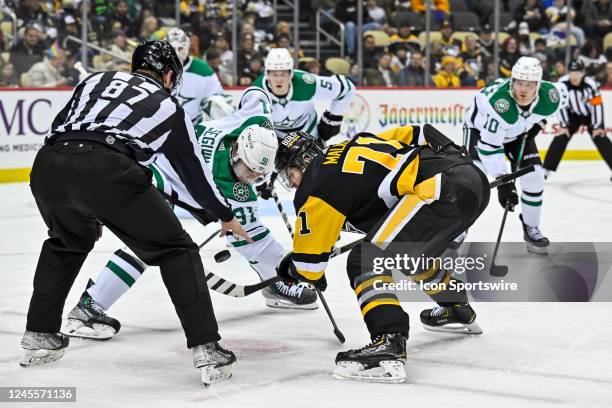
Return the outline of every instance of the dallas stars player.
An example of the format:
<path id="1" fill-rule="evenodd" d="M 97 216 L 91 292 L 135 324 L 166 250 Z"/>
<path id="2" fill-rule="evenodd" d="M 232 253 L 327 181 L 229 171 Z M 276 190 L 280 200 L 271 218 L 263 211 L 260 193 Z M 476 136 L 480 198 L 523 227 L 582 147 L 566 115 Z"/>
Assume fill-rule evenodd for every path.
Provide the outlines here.
<path id="1" fill-rule="evenodd" d="M 189 55 L 190 45 L 190 39 L 182 29 L 172 28 L 167 34 L 166 38 L 174 48 L 183 64 L 183 76 L 182 83 L 177 96 L 179 102 L 192 121 L 194 125 L 203 120 L 213 120 L 232 113 L 233 109 L 228 101 L 232 99 L 225 95 L 221 83 L 210 66 L 203 60 Z"/>
<path id="2" fill-rule="evenodd" d="M 323 277 L 331 251 L 343 228 L 366 233 L 365 241 L 350 251 L 347 262 L 347 271 L 350 283 L 357 297 L 372 343 L 362 348 L 339 353 L 336 358 L 335 377 L 390 382 L 405 381 L 406 342 L 409 329 L 409 320 L 393 290 L 384 285 L 394 281 L 390 270 L 379 271 L 374 268 L 374 258 L 415 257 L 440 257 L 453 237 L 473 223 L 488 204 L 489 188 L 486 176 L 447 138 L 426 124 L 423 136 L 429 145 L 420 145 L 420 128 L 408 126 L 389 130 L 379 135 L 360 133 L 350 140 L 330 146 L 324 153 L 308 135 L 301 132 L 292 133 L 282 140 L 277 155 L 276 167 L 281 182 L 297 188 L 294 201 L 297 217 L 292 252 L 283 258 L 278 268 L 278 276 L 309 282 L 324 290 Z M 481 333 L 475 321 L 476 314 L 469 304 L 465 291 L 452 290 L 451 282 L 457 280 L 436 261 L 410 272 L 413 280 L 431 286 L 427 293 L 439 306 L 421 312 L 421 321 L 428 330 L 460 333 Z M 445 283 L 435 287 L 428 283 Z"/>
<path id="3" fill-rule="evenodd" d="M 275 48 L 270 50 L 265 60 L 265 75 L 257 79 L 252 85 L 261 88 L 267 92 L 272 101 L 272 117 L 275 131 L 280 139 L 292 131 L 304 131 L 324 141 L 328 140 L 339 133 L 344 113 L 355 93 L 355 88 L 351 81 L 340 75 L 324 77 L 293 69 L 293 58 L 286 48 Z M 319 120 L 315 107 L 315 102 L 331 102 L 329 108 L 324 112 Z"/>
<path id="4" fill-rule="evenodd" d="M 214 180 L 223 196 L 230 202 L 236 217 L 247 231 L 254 242 L 250 243 L 232 235 L 227 235 L 227 239 L 259 275 L 262 280 L 276 276 L 276 266 L 285 253 L 284 249 L 272 236 L 267 228 L 262 224 L 257 212 L 257 197 L 250 183 L 266 177 L 273 169 L 278 144 L 277 137 L 271 129 L 269 99 L 259 88 L 248 88 L 243 94 L 237 112 L 216 121 L 202 122 L 196 126 L 196 133 L 201 146 L 203 159 L 212 169 Z M 78 303 L 69 314 L 65 335 L 102 340 L 110 338 L 120 330 L 120 323 L 104 313 L 140 278 L 147 266 L 125 247 L 116 251 L 94 283 L 91 282 Z M 197 219 L 206 225 L 207 217 L 187 191 L 175 182 L 179 178 L 170 163 L 158 158 L 150 166 L 154 185 L 173 203 L 190 211 Z M 279 308 L 304 309 L 316 309 L 316 292 L 305 286 L 281 281 L 263 291 L 267 306 Z"/>
<path id="5" fill-rule="evenodd" d="M 527 137 L 520 167 L 535 164 L 535 170 L 520 178 L 522 212 L 520 216 L 528 251 L 541 254 L 546 253 L 549 240 L 541 232 L 540 225 L 545 172 L 534 139 L 549 118 L 567 103 L 567 94 L 565 89 L 553 83 L 542 80 L 542 67 L 537 59 L 530 57 L 521 57 L 513 67 L 511 79 L 500 79 L 482 90 L 476 95 L 474 103 L 467 112 L 464 127 L 464 142 L 474 160 L 490 177 L 497 178 L 509 172 L 504 159 L 504 154 L 514 166 L 518 158 L 522 138 Z M 508 183 L 498 188 L 498 198 L 502 207 L 508 205 L 511 211 L 518 202 L 518 197 L 514 183 Z"/>

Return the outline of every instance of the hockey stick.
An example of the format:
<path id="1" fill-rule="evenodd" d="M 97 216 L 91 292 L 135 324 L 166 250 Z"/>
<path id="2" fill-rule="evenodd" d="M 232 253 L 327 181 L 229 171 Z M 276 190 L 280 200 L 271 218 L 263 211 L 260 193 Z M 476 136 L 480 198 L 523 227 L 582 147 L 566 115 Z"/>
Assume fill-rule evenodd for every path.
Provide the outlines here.
<path id="1" fill-rule="evenodd" d="M 333 316 L 325 299 L 320 289 L 314 286 L 316 292 L 321 301 L 330 320 L 334 329 L 334 333 L 337 338 L 341 343 L 345 343 L 345 337 L 338 327 Z M 271 195 L 274 200 L 277 207 L 280 213 L 291 236 L 293 237 L 293 229 L 285 212 L 278 196 L 275 191 L 273 187 L 272 188 Z M 351 248 L 345 249 L 344 253 L 349 250 L 357 244 L 357 241 L 344 247 L 352 244 Z M 331 255 L 336 256 L 344 252 L 338 252 L 334 255 L 334 250 Z"/>
<path id="2" fill-rule="evenodd" d="M 221 231 L 220 229 L 216 231 L 205 240 L 198 246 L 199 251 L 200 250 L 209 242 L 221 233 Z"/>
<path id="3" fill-rule="evenodd" d="M 502 235 L 504 230 L 508 212 L 509 212 L 510 204 L 506 203 L 502 220 L 500 228 L 498 234 L 492 258 L 490 271 L 490 275 L 498 277 L 505 276 L 507 275 L 509 269 L 507 265 L 496 265 L 495 261 L 501 241 Z M 513 170 L 515 171 L 519 167 L 522 160 L 523 154 L 527 139 L 526 135 L 522 140 L 519 150 L 517 160 L 514 166 Z M 535 167 L 532 164 L 532 172 Z"/>

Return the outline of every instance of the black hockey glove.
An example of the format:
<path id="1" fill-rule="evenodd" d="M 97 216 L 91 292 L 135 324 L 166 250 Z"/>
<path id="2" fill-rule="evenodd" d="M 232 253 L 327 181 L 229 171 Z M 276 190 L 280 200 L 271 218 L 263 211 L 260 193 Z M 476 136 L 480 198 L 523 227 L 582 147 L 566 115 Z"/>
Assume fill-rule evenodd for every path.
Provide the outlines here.
<path id="1" fill-rule="evenodd" d="M 322 116 L 318 124 L 317 129 L 318 133 L 318 137 L 325 141 L 336 135 L 340 132 L 343 116 L 339 115 L 335 115 L 329 112 L 330 111 L 325 111 Z"/>
<path id="2" fill-rule="evenodd" d="M 319 280 L 313 281 L 307 279 L 298 273 L 292 260 L 292 252 L 289 252 L 282 258 L 277 267 L 277 274 L 282 280 L 286 282 L 290 282 L 295 284 L 301 282 L 305 282 L 309 283 L 313 285 L 320 290 L 323 291 L 327 288 L 327 283 L 326 279 L 324 275 Z"/>
<path id="3" fill-rule="evenodd" d="M 530 129 L 525 133 L 525 137 L 528 139 L 534 139 L 540 132 L 546 124 L 546 120 L 542 120 L 542 121 L 533 125 L 531 129 Z"/>
<path id="4" fill-rule="evenodd" d="M 275 172 L 271 175 L 270 179 L 265 182 L 261 184 L 256 186 L 255 188 L 261 198 L 267 200 L 271 198 L 272 198 L 272 194 L 274 187 L 274 182 L 278 174 Z"/>
<path id="5" fill-rule="evenodd" d="M 506 204 L 509 204 L 509 211 L 514 211 L 514 206 L 518 204 L 518 197 L 516 189 L 514 182 L 510 182 L 501 185 L 497 188 L 498 192 L 498 198 L 501 206 L 504 208 L 506 207 Z"/>

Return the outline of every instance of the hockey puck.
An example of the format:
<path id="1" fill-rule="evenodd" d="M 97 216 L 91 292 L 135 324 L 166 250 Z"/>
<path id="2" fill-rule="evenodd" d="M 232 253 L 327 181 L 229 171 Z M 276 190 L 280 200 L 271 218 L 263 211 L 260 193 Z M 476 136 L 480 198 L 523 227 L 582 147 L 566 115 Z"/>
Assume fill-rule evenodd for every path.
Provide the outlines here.
<path id="1" fill-rule="evenodd" d="M 214 255 L 214 259 L 216 263 L 220 263 L 225 261 L 229 259 L 231 256 L 230 252 L 227 250 L 222 250 Z"/>

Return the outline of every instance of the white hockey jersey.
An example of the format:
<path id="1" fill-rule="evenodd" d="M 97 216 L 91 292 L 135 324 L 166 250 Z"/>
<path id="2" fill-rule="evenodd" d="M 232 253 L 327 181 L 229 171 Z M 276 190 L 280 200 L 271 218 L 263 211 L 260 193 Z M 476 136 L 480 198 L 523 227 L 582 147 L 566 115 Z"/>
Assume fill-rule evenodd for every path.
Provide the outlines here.
<path id="1" fill-rule="evenodd" d="M 178 101 L 194 124 L 200 121 L 202 114 L 203 105 L 210 96 L 224 93 L 221 83 L 214 72 L 206 62 L 198 58 L 190 57 L 188 61 L 183 68 L 183 76 L 182 85 L 177 96 Z"/>
<path id="2" fill-rule="evenodd" d="M 472 106 L 467 110 L 465 120 L 465 128 L 478 130 L 480 136 L 476 146 L 481 161 L 489 175 L 495 178 L 507 173 L 508 169 L 504 161 L 504 144 L 511 142 L 527 132 L 535 125 L 554 115 L 559 109 L 567 104 L 567 90 L 563 87 L 547 81 L 543 81 L 534 102 L 525 110 L 518 105 L 511 94 L 510 79 L 499 79 L 492 84 L 482 89 L 475 97 Z M 465 144 L 469 146 L 471 141 L 465 140 Z M 465 133 L 469 136 L 470 132 Z"/>
<path id="3" fill-rule="evenodd" d="M 264 76 L 260 76 L 252 85 L 265 90 L 272 101 L 272 118 L 275 130 L 279 139 L 292 131 L 304 131 L 316 137 L 317 133 L 318 116 L 315 107 L 316 102 L 325 101 L 332 102 L 327 110 L 334 115 L 342 115 L 348 107 L 355 93 L 355 87 L 350 80 L 341 75 L 325 76 L 318 76 L 304 71 L 296 70 L 290 83 L 288 94 L 283 98 L 276 97 L 268 86 Z"/>

